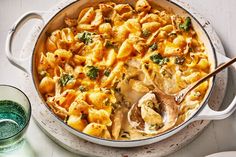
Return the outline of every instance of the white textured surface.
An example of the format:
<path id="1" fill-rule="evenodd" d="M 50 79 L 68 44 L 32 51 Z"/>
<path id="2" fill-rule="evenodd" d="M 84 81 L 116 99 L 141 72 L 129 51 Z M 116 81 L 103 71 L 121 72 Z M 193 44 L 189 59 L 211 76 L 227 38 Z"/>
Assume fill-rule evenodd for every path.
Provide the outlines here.
<path id="1" fill-rule="evenodd" d="M 1 72 L 0 79 L 0 83 L 9 84 L 19 86 L 19 81 L 17 76 L 21 75 L 21 71 L 9 64 L 5 57 L 4 52 L 5 37 L 9 28 L 20 15 L 25 12 L 31 10 L 46 10 L 57 2 L 57 0 L 43 0 L 39 1 L 23 0 L 1 0 L 0 3 L 2 9 L 0 11 L 0 21 L 1 19 L 0 28 L 0 66 Z M 170 156 L 187 156 L 201 156 L 220 151 L 232 150 L 236 149 L 236 124 L 234 124 L 236 113 L 230 117 L 228 119 L 211 123 L 207 129 L 193 142 L 176 153 L 175 153 Z M 187 0 L 187 2 L 209 20 L 220 36 L 226 50 L 226 54 L 230 57 L 236 56 L 236 52 L 232 51 L 236 49 L 235 40 L 236 42 L 236 30 L 232 28 L 236 25 L 236 19 L 234 16 L 236 12 L 236 1 L 232 0 L 225 1 L 223 0 L 209 0 L 201 1 Z M 47 157 L 54 156 L 58 157 L 67 156 L 77 156 L 68 152 L 54 143 L 35 125 L 34 121 L 32 120 L 27 134 L 28 146 L 32 148 L 31 155 L 22 155 L 27 156 Z M 235 95 L 235 91 L 233 88 L 235 84 L 232 79 L 232 73 L 230 73 L 229 86 L 228 85 L 227 95 L 223 104 L 227 104 L 231 98 Z M 22 31 L 16 39 L 17 42 L 15 50 L 20 50 L 20 46 L 23 41 L 27 31 Z"/>

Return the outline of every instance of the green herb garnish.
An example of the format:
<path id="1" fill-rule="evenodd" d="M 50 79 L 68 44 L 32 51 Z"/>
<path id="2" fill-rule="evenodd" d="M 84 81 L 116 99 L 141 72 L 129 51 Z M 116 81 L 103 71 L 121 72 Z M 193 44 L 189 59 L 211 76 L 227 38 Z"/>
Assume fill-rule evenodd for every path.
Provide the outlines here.
<path id="1" fill-rule="evenodd" d="M 142 36 L 145 37 L 149 37 L 151 34 L 152 33 L 148 30 L 143 30 L 142 32 Z"/>
<path id="2" fill-rule="evenodd" d="M 104 75 L 108 77 L 109 76 L 111 71 L 108 69 L 107 68 L 104 72 Z"/>
<path id="3" fill-rule="evenodd" d="M 151 108 L 153 108 L 154 104 L 153 101 L 149 100 L 148 100 L 144 102 L 145 104 L 146 105 Z"/>
<path id="4" fill-rule="evenodd" d="M 156 124 L 151 124 L 149 128 L 151 130 L 155 130 L 156 129 L 158 125 Z"/>
<path id="5" fill-rule="evenodd" d="M 187 17 L 184 22 L 185 23 L 180 24 L 179 27 L 181 29 L 186 30 L 184 31 L 189 31 L 191 24 L 191 18 L 189 17 Z"/>
<path id="6" fill-rule="evenodd" d="M 105 47 L 108 48 L 115 48 L 116 47 L 115 44 L 111 43 L 113 42 L 107 41 L 106 40 Z"/>
<path id="7" fill-rule="evenodd" d="M 153 51 L 157 50 L 158 47 L 156 43 L 153 43 L 150 47 L 151 50 Z"/>
<path id="8" fill-rule="evenodd" d="M 89 78 L 94 80 L 95 79 L 98 77 L 99 73 L 99 69 L 97 67 L 93 66 L 87 66 L 88 70 L 89 69 L 86 74 Z"/>
<path id="9" fill-rule="evenodd" d="M 84 86 L 80 86 L 79 89 L 82 93 L 83 92 L 87 90 L 86 89 Z"/>
<path id="10" fill-rule="evenodd" d="M 111 104 L 113 111 L 120 107 L 121 106 L 120 102 L 115 102 L 117 103 L 111 103 Z"/>
<path id="11" fill-rule="evenodd" d="M 172 74 L 166 70 L 165 69 L 161 69 L 161 71 L 160 71 L 163 76 L 167 78 L 172 78 Z"/>
<path id="12" fill-rule="evenodd" d="M 81 32 L 83 33 L 78 33 L 78 39 L 86 44 L 86 45 L 93 42 L 92 37 L 92 33 L 88 32 Z"/>
<path id="13" fill-rule="evenodd" d="M 179 56 L 175 57 L 175 64 L 177 64 L 182 65 L 185 61 L 185 57 L 177 57 Z"/>
<path id="14" fill-rule="evenodd" d="M 168 58 L 164 58 L 159 54 L 155 54 L 151 56 L 150 55 L 150 60 L 152 60 L 155 64 L 162 65 L 167 63 L 168 61 L 169 63 L 169 59 Z"/>
<path id="15" fill-rule="evenodd" d="M 110 106 L 111 105 L 110 100 L 111 99 L 107 98 L 102 102 L 106 105 L 104 106 Z"/>
<path id="16" fill-rule="evenodd" d="M 65 73 L 63 74 L 62 74 L 59 80 L 59 84 L 63 87 L 67 85 L 73 78 L 73 75 L 72 75 Z"/>

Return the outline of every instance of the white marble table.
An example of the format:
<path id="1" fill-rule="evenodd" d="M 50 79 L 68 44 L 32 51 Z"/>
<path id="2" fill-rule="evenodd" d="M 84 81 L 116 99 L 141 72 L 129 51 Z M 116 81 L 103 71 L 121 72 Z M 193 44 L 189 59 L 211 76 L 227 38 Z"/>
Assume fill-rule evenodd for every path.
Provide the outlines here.
<path id="1" fill-rule="evenodd" d="M 19 87 L 19 81 L 17 76 L 21 75 L 22 72 L 10 64 L 5 57 L 5 51 L 4 51 L 6 35 L 8 30 L 18 17 L 25 12 L 32 10 L 46 10 L 60 1 L 56 0 L 42 0 L 38 1 L 34 0 L 0 0 L 0 43 L 0 68 L 1 72 L 0 77 L 0 84 L 9 84 Z M 225 151 L 236 150 L 236 112 L 228 118 L 224 120 L 212 122 L 202 133 L 199 137 L 187 146 L 170 156 L 171 157 L 198 157 L 221 151 Z M 236 31 L 235 27 L 236 23 L 236 0 L 197 0 L 185 0 L 205 17 L 208 19 L 220 37 L 225 48 L 227 56 L 230 57 L 236 56 Z M 62 157 L 67 156 L 74 157 L 79 155 L 71 153 L 59 146 L 47 137 L 38 127 L 32 119 L 25 137 L 28 142 L 24 145 L 25 149 L 20 150 L 17 154 L 17 157 Z M 226 95 L 224 99 L 223 105 L 226 106 L 235 94 L 236 90 L 232 88 L 236 85 L 236 80 L 232 80 L 232 70 L 229 73 L 229 82 Z M 22 44 L 27 33 L 27 29 L 30 29 L 30 24 L 26 25 L 26 29 L 19 33 L 15 40 L 18 42 L 14 45 L 14 50 L 19 52 Z M 0 154 L 0 157 L 11 156 L 16 156 L 15 154 L 4 155 Z"/>

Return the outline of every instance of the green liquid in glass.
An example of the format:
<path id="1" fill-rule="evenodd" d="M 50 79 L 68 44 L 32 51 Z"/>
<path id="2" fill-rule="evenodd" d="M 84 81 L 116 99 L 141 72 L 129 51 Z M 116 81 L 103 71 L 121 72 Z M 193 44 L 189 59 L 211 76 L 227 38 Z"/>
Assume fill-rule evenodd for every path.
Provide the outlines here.
<path id="1" fill-rule="evenodd" d="M 1 101 L 0 102 L 0 139 L 4 139 L 10 137 L 14 135 L 18 132 L 25 126 L 26 120 L 27 119 L 25 110 L 21 107 L 21 105 L 15 102 L 8 100 L 3 100 Z"/>

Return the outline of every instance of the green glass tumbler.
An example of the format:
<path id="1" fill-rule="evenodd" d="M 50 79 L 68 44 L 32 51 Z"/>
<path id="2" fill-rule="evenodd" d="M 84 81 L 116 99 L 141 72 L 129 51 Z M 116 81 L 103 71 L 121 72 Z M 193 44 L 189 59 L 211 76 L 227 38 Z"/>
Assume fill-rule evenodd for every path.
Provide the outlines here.
<path id="1" fill-rule="evenodd" d="M 18 147 L 23 140 L 23 136 L 25 133 L 29 124 L 30 119 L 31 115 L 31 105 L 29 100 L 25 94 L 19 89 L 15 87 L 8 85 L 0 85 L 0 152 L 5 152 L 13 150 Z"/>

